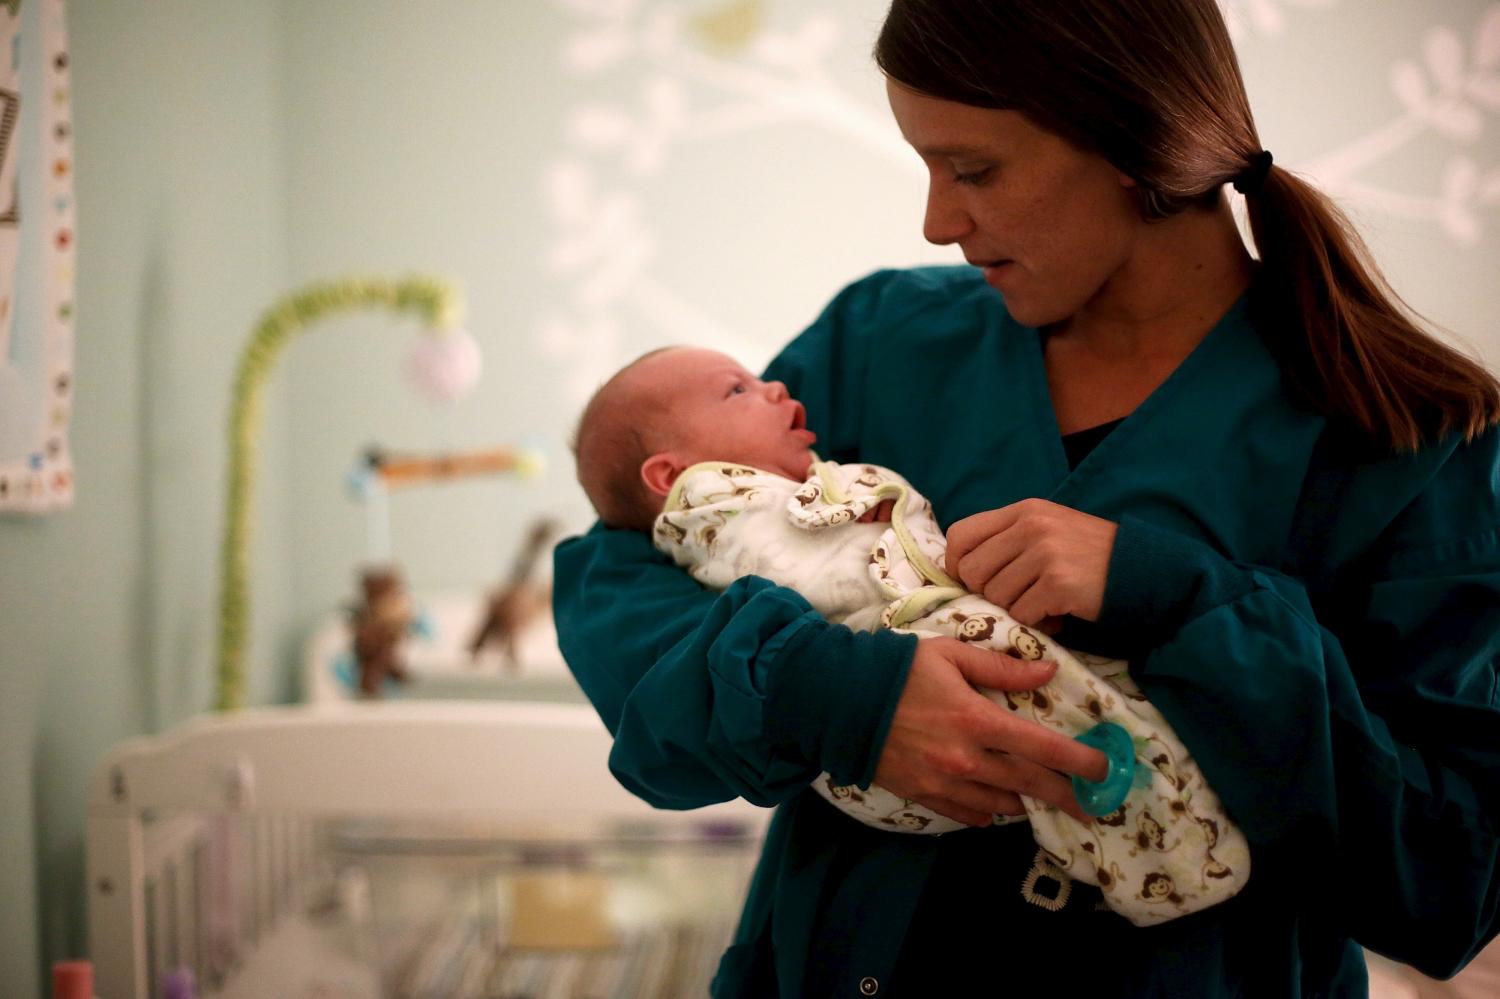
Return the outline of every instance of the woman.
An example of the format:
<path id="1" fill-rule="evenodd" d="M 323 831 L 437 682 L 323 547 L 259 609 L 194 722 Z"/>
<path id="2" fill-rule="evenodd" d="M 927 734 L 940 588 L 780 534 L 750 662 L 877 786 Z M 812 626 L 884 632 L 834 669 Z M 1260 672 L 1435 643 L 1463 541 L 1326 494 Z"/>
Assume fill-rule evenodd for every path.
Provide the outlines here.
<path id="1" fill-rule="evenodd" d="M 1132 674 L 1177 730 L 1251 843 L 1254 869 L 1247 888 L 1225 905 L 1143 931 L 1098 908 L 1096 890 L 1061 879 L 1021 826 L 980 827 L 931 840 L 857 828 L 804 788 L 821 769 L 846 782 L 876 782 L 977 827 L 1027 794 L 1068 807 L 1067 773 L 1098 776 L 1099 757 L 994 708 L 968 685 L 1030 690 L 1047 679 L 1035 664 L 984 658 L 953 642 L 850 633 L 820 621 L 795 594 L 752 577 L 715 596 L 675 573 L 638 534 L 597 529 L 558 548 L 555 605 L 566 657 L 616 738 L 610 765 L 623 784 L 660 807 L 686 808 L 736 796 L 779 806 L 736 938 L 714 984 L 717 996 L 939 996 L 1067 985 L 1119 995 L 1364 995 L 1363 943 L 1438 976 L 1452 974 L 1497 930 L 1500 788 L 1500 528 L 1500 385 L 1479 365 L 1422 332 L 1397 308 L 1337 210 L 1261 150 L 1224 23 L 1213 0 L 895 0 L 876 48 L 897 122 L 930 171 L 926 238 L 959 247 L 975 267 L 879 273 L 848 288 L 767 370 L 804 401 L 825 457 L 899 466 L 949 526 L 949 573 L 1075 648 L 1132 659 Z M 1222 193 L 1229 182 L 1246 194 L 1259 263 L 1243 246 Z M 1170 905 L 1171 884 L 1139 888 Z"/>

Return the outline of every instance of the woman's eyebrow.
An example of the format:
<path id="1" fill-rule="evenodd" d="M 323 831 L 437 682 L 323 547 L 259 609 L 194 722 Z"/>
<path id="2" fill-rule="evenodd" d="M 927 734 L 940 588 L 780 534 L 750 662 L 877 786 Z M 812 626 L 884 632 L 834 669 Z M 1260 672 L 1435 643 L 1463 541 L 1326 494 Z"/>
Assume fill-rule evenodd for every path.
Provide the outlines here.
<path id="1" fill-rule="evenodd" d="M 938 145 L 936 146 L 914 147 L 920 155 L 938 157 L 954 157 L 990 155 L 992 151 L 979 146 L 957 145 Z"/>

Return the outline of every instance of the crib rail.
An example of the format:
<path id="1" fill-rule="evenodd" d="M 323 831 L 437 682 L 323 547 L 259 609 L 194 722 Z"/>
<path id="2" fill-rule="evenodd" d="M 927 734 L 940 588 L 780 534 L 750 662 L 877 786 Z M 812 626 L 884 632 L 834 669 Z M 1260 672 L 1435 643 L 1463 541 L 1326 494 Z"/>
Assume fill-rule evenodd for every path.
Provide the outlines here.
<path id="1" fill-rule="evenodd" d="M 287 913 L 306 907 L 308 892 L 331 882 L 333 871 L 319 868 L 332 823 L 365 816 L 399 824 L 447 819 L 502 825 L 510 842 L 587 838 L 592 830 L 631 819 L 701 824 L 716 817 L 760 827 L 765 813 L 739 801 L 679 817 L 655 811 L 620 788 L 604 767 L 611 739 L 590 708 L 579 705 L 502 702 L 399 702 L 267 708 L 197 719 L 172 732 L 123 742 L 102 759 L 91 782 L 86 833 L 90 944 L 101 999 L 150 999 L 165 969 L 191 968 L 208 994 L 232 977 L 236 967 Z M 514 973 L 525 970 L 525 959 L 509 959 Z"/>

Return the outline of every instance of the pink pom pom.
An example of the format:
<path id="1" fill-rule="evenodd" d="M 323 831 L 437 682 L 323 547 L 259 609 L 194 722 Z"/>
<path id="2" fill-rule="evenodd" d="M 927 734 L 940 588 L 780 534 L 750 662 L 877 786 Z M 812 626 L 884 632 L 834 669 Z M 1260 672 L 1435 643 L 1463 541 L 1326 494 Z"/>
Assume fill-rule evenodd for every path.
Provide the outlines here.
<path id="1" fill-rule="evenodd" d="M 455 328 L 422 336 L 406 358 L 405 373 L 412 386 L 424 396 L 435 401 L 454 402 L 466 396 L 478 380 L 482 367 L 480 351 L 477 343 L 467 331 Z"/>

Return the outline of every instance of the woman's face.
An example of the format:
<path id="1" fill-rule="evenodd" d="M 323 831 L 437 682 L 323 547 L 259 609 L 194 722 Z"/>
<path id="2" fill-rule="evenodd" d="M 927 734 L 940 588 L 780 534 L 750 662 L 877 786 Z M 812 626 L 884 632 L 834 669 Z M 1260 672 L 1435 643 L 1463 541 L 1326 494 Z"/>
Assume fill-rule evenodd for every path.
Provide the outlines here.
<path id="1" fill-rule="evenodd" d="M 926 96 L 888 79 L 887 91 L 892 111 L 905 138 L 920 155 L 929 172 L 929 190 L 924 225 L 924 237 L 937 245 L 958 244 L 969 262 L 983 268 L 986 281 L 1003 294 L 1010 314 L 1025 325 L 1041 326 L 1067 319 L 1108 291 L 1112 282 L 1124 283 L 1144 224 L 1131 189 L 1135 183 L 1104 160 L 1037 126 L 1019 112 L 981 108 Z"/>

